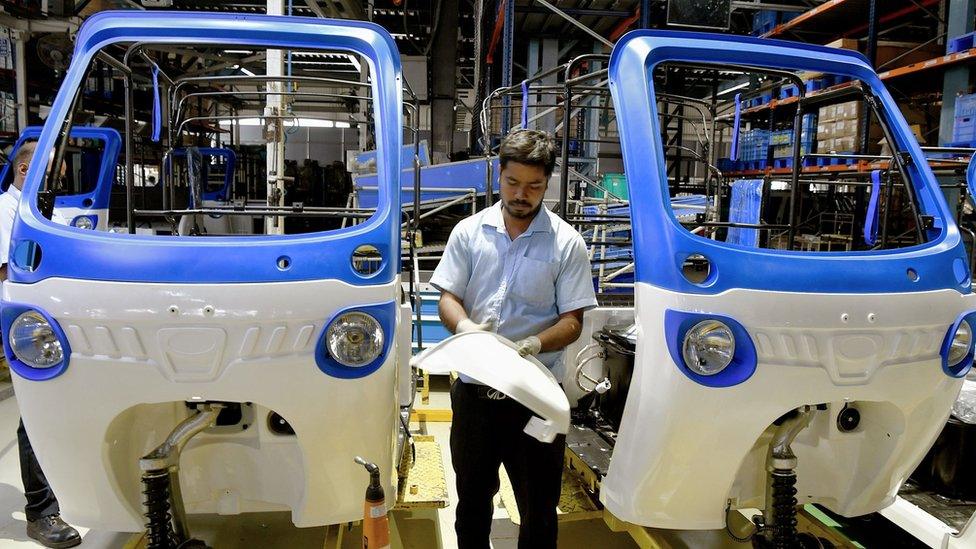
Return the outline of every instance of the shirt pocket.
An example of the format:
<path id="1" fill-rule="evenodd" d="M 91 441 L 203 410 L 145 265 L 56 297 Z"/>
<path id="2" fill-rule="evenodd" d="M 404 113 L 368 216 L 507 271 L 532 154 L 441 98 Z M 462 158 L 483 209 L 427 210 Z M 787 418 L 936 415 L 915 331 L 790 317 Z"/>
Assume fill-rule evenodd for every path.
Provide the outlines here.
<path id="1" fill-rule="evenodd" d="M 511 284 L 511 293 L 513 297 L 529 304 L 551 306 L 555 305 L 555 284 L 559 263 L 555 261 L 547 261 L 523 257 L 520 261 Z"/>

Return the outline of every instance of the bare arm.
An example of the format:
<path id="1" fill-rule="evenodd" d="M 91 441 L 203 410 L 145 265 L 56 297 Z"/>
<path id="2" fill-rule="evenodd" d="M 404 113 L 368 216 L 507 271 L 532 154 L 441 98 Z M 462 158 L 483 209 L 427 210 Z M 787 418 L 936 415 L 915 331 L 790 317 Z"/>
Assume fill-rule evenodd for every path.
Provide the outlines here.
<path id="1" fill-rule="evenodd" d="M 537 335 L 541 343 L 541 352 L 547 352 L 561 350 L 579 338 L 582 330 L 582 325 L 583 309 L 578 309 L 561 314 L 558 321 L 552 326 Z"/>
<path id="2" fill-rule="evenodd" d="M 440 319 L 443 325 L 452 333 L 456 333 L 457 326 L 459 322 L 468 318 L 463 306 L 463 301 L 457 296 L 447 291 L 443 291 L 439 303 L 438 310 Z"/>

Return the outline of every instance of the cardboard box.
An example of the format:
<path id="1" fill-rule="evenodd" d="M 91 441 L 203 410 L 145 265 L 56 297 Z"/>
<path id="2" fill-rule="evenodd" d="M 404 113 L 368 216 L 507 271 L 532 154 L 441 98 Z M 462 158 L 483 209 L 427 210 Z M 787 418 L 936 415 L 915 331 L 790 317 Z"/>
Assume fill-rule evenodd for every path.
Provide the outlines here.
<path id="1" fill-rule="evenodd" d="M 828 47 L 846 49 L 858 51 L 859 47 L 859 43 L 857 39 L 844 38 L 840 38 L 842 39 L 835 40 L 825 45 Z"/>
<path id="2" fill-rule="evenodd" d="M 836 116 L 836 105 L 829 105 L 820 108 L 818 112 L 818 122 L 824 122 L 833 121 Z"/>
<path id="3" fill-rule="evenodd" d="M 833 139 L 833 150 L 834 150 L 840 153 L 847 152 L 856 152 L 861 144 L 853 137 L 842 137 Z"/>
<path id="4" fill-rule="evenodd" d="M 831 135 L 832 138 L 852 137 L 857 137 L 860 132 L 860 120 L 858 119 L 834 120 Z"/>
<path id="5" fill-rule="evenodd" d="M 855 100 L 835 105 L 836 110 L 835 113 L 834 120 L 841 120 L 856 119 L 860 117 L 863 109 L 863 102 Z"/>

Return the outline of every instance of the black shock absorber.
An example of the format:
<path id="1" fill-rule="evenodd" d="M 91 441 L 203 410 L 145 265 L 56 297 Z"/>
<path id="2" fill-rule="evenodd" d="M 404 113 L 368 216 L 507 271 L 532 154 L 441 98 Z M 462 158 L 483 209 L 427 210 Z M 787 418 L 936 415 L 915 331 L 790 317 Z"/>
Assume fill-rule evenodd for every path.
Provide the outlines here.
<path id="1" fill-rule="evenodd" d="M 772 547 L 776 549 L 791 549 L 797 547 L 797 518 L 796 511 L 798 503 L 796 496 L 797 492 L 795 485 L 797 481 L 795 470 L 775 470 L 771 473 L 772 479 L 772 514 L 771 535 Z"/>
<path id="2" fill-rule="evenodd" d="M 148 520 L 146 524 L 147 532 L 147 549 L 170 549 L 174 546 L 173 541 L 174 533 L 171 521 L 170 506 L 170 479 L 167 470 L 151 470 L 143 473 L 142 478 L 145 510 L 145 515 Z"/>

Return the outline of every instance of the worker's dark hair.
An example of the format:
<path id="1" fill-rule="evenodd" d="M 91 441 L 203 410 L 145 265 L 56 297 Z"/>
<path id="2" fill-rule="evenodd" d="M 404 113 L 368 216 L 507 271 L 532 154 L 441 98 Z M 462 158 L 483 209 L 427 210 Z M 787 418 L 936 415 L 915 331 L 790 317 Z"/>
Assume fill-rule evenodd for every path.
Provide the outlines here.
<path id="1" fill-rule="evenodd" d="M 547 178 L 551 175 L 554 169 L 556 157 L 556 144 L 551 134 L 542 131 L 527 129 L 521 129 L 508 134 L 500 144 L 499 153 L 500 166 L 504 168 L 509 161 L 534 166 L 542 167 Z"/>
<path id="2" fill-rule="evenodd" d="M 13 159 L 13 167 L 16 171 L 16 166 L 22 164 L 29 164 L 37 144 L 37 141 L 25 141 L 18 149 Z"/>

